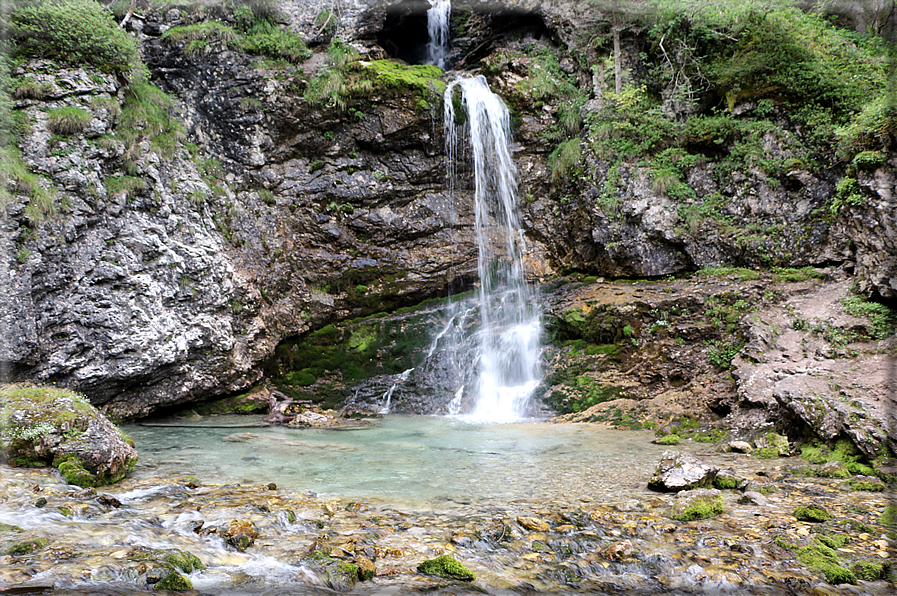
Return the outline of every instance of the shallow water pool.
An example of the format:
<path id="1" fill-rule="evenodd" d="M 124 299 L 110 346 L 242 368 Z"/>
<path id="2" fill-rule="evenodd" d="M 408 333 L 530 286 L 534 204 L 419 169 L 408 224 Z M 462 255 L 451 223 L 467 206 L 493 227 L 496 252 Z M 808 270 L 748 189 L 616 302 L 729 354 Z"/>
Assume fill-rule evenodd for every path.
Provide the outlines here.
<path id="1" fill-rule="evenodd" d="M 275 482 L 280 488 L 317 493 L 323 497 L 378 499 L 405 507 L 436 508 L 519 500 L 569 502 L 582 499 L 615 500 L 645 493 L 645 484 L 664 448 L 650 443 L 654 433 L 613 430 L 593 425 L 556 425 L 538 421 L 509 424 L 477 424 L 451 418 L 390 416 L 367 426 L 343 430 L 252 426 L 261 423 L 261 417 L 219 416 L 197 421 L 162 422 L 178 426 L 134 425 L 123 428 L 135 441 L 141 457 L 134 475 L 172 477 L 194 475 L 204 482 L 254 484 Z"/>

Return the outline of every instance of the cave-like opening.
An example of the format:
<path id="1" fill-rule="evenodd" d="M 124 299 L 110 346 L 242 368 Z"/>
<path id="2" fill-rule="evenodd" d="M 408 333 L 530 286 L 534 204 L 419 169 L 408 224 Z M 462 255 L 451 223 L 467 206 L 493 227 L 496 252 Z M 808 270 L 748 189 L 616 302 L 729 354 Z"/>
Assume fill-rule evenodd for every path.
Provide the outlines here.
<path id="1" fill-rule="evenodd" d="M 544 21 L 538 14 L 522 12 L 512 6 L 494 2 L 471 7 L 469 3 L 461 2 L 453 6 L 451 17 L 451 34 L 453 50 L 449 57 L 449 68 L 462 69 L 472 67 L 493 50 L 496 44 L 509 38 L 532 37 L 536 39 L 551 36 Z M 404 0 L 386 7 L 384 20 L 376 35 L 377 42 L 391 57 L 400 59 L 411 64 L 422 64 L 426 58 L 428 38 L 427 23 L 427 13 L 431 4 L 426 0 Z"/>

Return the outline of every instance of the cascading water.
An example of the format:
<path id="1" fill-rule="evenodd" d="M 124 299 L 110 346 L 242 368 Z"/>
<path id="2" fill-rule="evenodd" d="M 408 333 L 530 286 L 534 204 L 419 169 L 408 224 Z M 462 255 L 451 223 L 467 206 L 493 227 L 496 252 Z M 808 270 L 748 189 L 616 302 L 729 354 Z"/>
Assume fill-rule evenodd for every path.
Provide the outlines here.
<path id="1" fill-rule="evenodd" d="M 480 284 L 476 296 L 479 325 L 475 333 L 477 373 L 472 387 L 476 402 L 470 418 L 488 421 L 512 421 L 527 415 L 532 394 L 541 380 L 540 352 L 541 324 L 537 297 L 525 280 L 522 258 L 524 247 L 517 215 L 516 169 L 510 151 L 510 118 L 504 102 L 490 90 L 484 78 L 479 76 L 458 79 L 448 85 L 444 96 L 446 141 L 451 187 L 455 187 L 455 162 L 469 156 L 473 174 L 475 223 Z M 456 110 L 456 93 L 460 94 L 460 110 Z"/>
<path id="2" fill-rule="evenodd" d="M 427 54 L 426 63 L 436 65 L 444 70 L 449 47 L 449 26 L 451 7 L 451 0 L 429 0 L 431 7 L 427 12 L 429 41 L 427 45 Z"/>

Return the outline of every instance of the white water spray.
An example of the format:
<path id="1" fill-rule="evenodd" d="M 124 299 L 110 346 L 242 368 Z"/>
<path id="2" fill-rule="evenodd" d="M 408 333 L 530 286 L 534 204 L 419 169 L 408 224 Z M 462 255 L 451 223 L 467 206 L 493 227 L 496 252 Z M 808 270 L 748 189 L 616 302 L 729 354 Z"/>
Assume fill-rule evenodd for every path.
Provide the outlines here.
<path id="1" fill-rule="evenodd" d="M 540 351 L 541 330 L 540 312 L 535 294 L 525 280 L 522 258 L 524 248 L 517 213 L 516 169 L 510 151 L 510 120 L 507 108 L 501 99 L 490 91 L 484 77 L 457 79 L 447 87 L 444 98 L 446 139 L 450 178 L 454 177 L 454 162 L 460 155 L 469 154 L 474 180 L 475 231 L 478 248 L 478 269 L 480 284 L 477 293 L 479 328 L 476 332 L 477 354 L 477 374 L 473 389 L 477 402 L 469 417 L 478 420 L 500 422 L 517 420 L 527 415 L 531 396 L 541 380 Z M 460 93 L 460 111 L 456 112 L 456 93 Z"/>
<path id="2" fill-rule="evenodd" d="M 429 42 L 428 40 L 426 63 L 435 65 L 445 70 L 449 46 L 449 27 L 451 8 L 451 0 L 429 0 L 431 7 L 427 12 Z"/>

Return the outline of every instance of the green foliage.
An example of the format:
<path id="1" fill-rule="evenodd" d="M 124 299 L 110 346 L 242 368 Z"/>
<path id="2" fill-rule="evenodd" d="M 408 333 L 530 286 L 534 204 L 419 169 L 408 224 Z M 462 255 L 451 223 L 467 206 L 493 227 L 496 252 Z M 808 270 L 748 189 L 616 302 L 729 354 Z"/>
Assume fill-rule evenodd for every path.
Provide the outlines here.
<path id="1" fill-rule="evenodd" d="M 585 119 L 592 150 L 598 157 L 612 161 L 629 160 L 660 151 L 671 146 L 677 137 L 679 125 L 663 115 L 660 105 L 643 87 L 625 87 L 621 93 L 605 97 L 605 107 L 600 110 L 589 112 Z"/>
<path id="2" fill-rule="evenodd" d="M 77 134 L 83 131 L 92 119 L 92 115 L 83 109 L 75 107 L 65 107 L 48 110 L 47 114 L 47 123 L 50 130 L 56 134 L 66 136 Z"/>
<path id="3" fill-rule="evenodd" d="M 575 177 L 581 168 L 580 162 L 581 158 L 581 139 L 578 137 L 562 142 L 551 154 L 549 158 L 550 181 L 554 184 L 558 184 L 564 181 Z"/>
<path id="4" fill-rule="evenodd" d="M 852 165 L 858 170 L 872 171 L 886 163 L 886 154 L 880 151 L 871 151 L 867 150 L 859 153 L 852 158 Z"/>
<path id="5" fill-rule="evenodd" d="M 851 296 L 840 299 L 845 311 L 854 316 L 859 317 L 868 318 L 872 327 L 870 335 L 874 339 L 883 339 L 892 336 L 897 330 L 897 315 L 885 305 L 880 303 L 868 301 L 859 296 Z"/>
<path id="6" fill-rule="evenodd" d="M 731 368 L 732 361 L 737 354 L 744 348 L 745 341 L 741 339 L 735 340 L 713 340 L 708 343 L 708 359 L 710 363 L 724 370 Z"/>
<path id="7" fill-rule="evenodd" d="M 106 189 L 109 196 L 114 196 L 122 192 L 129 196 L 133 196 L 136 191 L 143 190 L 146 185 L 144 180 L 138 177 L 122 175 L 108 177 L 105 182 Z"/>
<path id="8" fill-rule="evenodd" d="M 474 581 L 476 578 L 475 574 L 468 569 L 459 561 L 449 556 L 444 555 L 434 559 L 426 560 L 419 564 L 417 568 L 418 572 L 423 574 L 465 581 Z"/>
<path id="9" fill-rule="evenodd" d="M 138 138 L 148 138 L 153 148 L 159 151 L 163 157 L 170 157 L 174 154 L 179 136 L 183 135 L 183 129 L 173 116 L 171 110 L 174 103 L 173 98 L 148 81 L 137 81 L 130 85 L 125 95 L 119 125 L 115 130 L 116 137 L 124 141 L 130 152 L 135 151 Z"/>
<path id="10" fill-rule="evenodd" d="M 656 439 L 655 443 L 659 445 L 678 445 L 680 441 L 680 438 L 678 434 L 672 433 Z"/>
<path id="11" fill-rule="evenodd" d="M 866 104 L 855 118 L 837 132 L 839 152 L 844 160 L 850 160 L 856 155 L 864 151 L 887 152 L 895 147 L 895 138 L 897 138 L 897 105 L 883 94 Z"/>
<path id="12" fill-rule="evenodd" d="M 125 31 L 117 26 L 111 13 L 103 10 L 102 6 L 92 0 L 38 0 L 30 3 L 21 3 L 10 15 L 12 37 L 16 44 L 15 50 L 18 55 L 43 57 L 71 64 L 91 64 L 108 72 L 125 72 L 134 67 L 139 60 L 135 42 Z"/>
<path id="13" fill-rule="evenodd" d="M 836 190 L 835 197 L 830 207 L 830 211 L 833 216 L 836 216 L 844 206 L 857 206 L 862 205 L 865 201 L 865 197 L 861 194 L 858 182 L 854 177 L 843 177 L 836 185 Z"/>
<path id="14" fill-rule="evenodd" d="M 884 81 L 882 61 L 875 55 L 858 48 L 854 40 L 826 22 L 822 16 L 793 8 L 751 15 L 746 21 L 731 56 L 722 56 L 714 66 L 713 71 L 716 81 L 730 97 L 730 101 L 766 98 L 783 102 L 795 108 L 804 121 L 810 121 L 813 113 L 824 109 L 840 120 L 861 109 L 864 103 L 882 88 Z"/>

